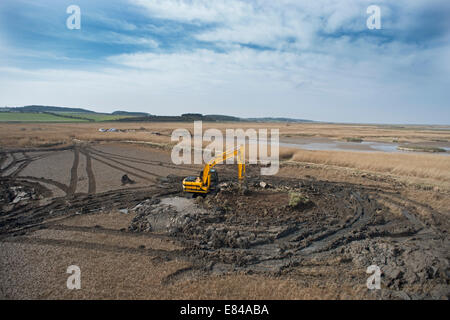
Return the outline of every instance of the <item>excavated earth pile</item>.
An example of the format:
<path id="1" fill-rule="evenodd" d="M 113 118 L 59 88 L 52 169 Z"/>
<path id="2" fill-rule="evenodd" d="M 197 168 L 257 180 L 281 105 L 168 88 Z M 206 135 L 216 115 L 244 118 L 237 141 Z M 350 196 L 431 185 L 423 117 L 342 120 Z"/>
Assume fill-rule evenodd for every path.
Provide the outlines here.
<path id="1" fill-rule="evenodd" d="M 138 213 L 130 226 L 129 231 L 163 233 L 175 238 L 186 247 L 196 259 L 199 273 L 225 274 L 230 272 L 265 273 L 276 275 L 288 275 L 299 267 L 317 262 L 338 261 L 339 268 L 364 270 L 371 265 L 381 266 L 384 286 L 383 298 L 441 298 L 449 296 L 449 268 L 448 263 L 449 241 L 447 233 L 420 221 L 413 212 L 404 211 L 402 216 L 395 215 L 375 198 L 382 190 L 367 190 L 346 184 L 271 177 L 262 183 L 257 180 L 249 181 L 246 187 L 235 183 L 222 183 L 219 191 L 204 198 L 189 199 L 177 196 L 160 198 L 155 197 L 140 204 L 134 210 Z M 291 193 L 300 194 L 306 200 L 295 206 L 289 205 Z M 366 281 L 362 278 L 354 281 Z"/>
<path id="2" fill-rule="evenodd" d="M 164 260 L 179 259 L 189 262 L 191 266 L 176 272 L 166 279 L 167 283 L 213 275 L 235 274 L 259 274 L 295 280 L 307 288 L 318 283 L 323 286 L 333 282 L 340 286 L 364 286 L 369 275 L 365 272 L 368 266 L 377 265 L 381 268 L 382 290 L 365 291 L 364 298 L 407 299 L 450 298 L 449 235 L 450 223 L 447 212 L 439 212 L 427 205 L 402 196 L 393 181 L 389 188 L 340 182 L 321 181 L 306 176 L 300 179 L 275 176 L 259 177 L 259 168 L 248 166 L 246 183 L 236 183 L 236 171 L 222 167 L 220 171 L 220 183 L 217 190 L 204 198 L 189 198 L 181 191 L 181 180 L 193 169 L 174 166 L 162 160 L 150 160 L 133 155 L 117 155 L 108 149 L 91 146 L 79 146 L 54 151 L 19 150 L 1 153 L 0 164 L 0 240 L 6 242 L 36 243 L 28 235 L 40 229 L 68 229 L 58 224 L 63 220 L 80 215 L 92 215 L 118 210 L 135 215 L 127 229 L 103 231 L 118 235 L 136 234 L 173 240 L 181 249 L 170 253 L 142 248 L 127 251 L 158 256 Z M 56 162 L 55 151 L 64 161 L 72 154 L 69 179 L 65 183 L 50 176 L 30 175 L 26 168 L 45 158 Z M 113 177 L 95 172 L 107 166 L 121 174 Z M 102 184 L 113 183 L 116 189 L 97 190 Z M 72 242 L 68 244 L 90 249 L 90 244 Z M 169 170 L 175 174 L 162 175 L 161 170 Z M 82 160 L 85 170 L 78 168 Z M 42 165 L 45 174 L 49 165 Z M 95 232 L 86 227 L 82 231 Z"/>

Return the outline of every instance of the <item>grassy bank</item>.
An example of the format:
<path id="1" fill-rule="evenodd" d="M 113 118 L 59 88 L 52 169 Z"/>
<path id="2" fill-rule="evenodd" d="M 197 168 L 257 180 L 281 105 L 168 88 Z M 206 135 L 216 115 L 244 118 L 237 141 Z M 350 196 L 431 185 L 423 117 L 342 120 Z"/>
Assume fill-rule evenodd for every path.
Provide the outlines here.
<path id="1" fill-rule="evenodd" d="M 387 173 L 400 176 L 423 178 L 443 182 L 450 183 L 450 156 L 428 154 L 408 154 L 392 153 L 374 152 L 370 153 L 358 152 L 336 151 L 316 151 L 292 149 L 287 149 L 281 148 L 280 153 L 281 159 L 285 160 L 343 167 L 382 173 Z"/>

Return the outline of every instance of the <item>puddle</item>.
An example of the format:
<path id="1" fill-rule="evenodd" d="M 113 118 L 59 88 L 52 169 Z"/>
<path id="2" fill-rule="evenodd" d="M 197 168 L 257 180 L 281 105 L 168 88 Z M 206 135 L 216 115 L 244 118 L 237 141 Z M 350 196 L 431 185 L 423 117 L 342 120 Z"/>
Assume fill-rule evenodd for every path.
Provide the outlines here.
<path id="1" fill-rule="evenodd" d="M 355 142 L 333 141 L 328 142 L 304 142 L 294 143 L 280 142 L 280 146 L 310 150 L 342 151 L 348 151 L 371 152 L 405 152 L 397 149 L 398 144 L 393 144 L 374 142 L 370 142 L 364 141 L 360 143 Z"/>

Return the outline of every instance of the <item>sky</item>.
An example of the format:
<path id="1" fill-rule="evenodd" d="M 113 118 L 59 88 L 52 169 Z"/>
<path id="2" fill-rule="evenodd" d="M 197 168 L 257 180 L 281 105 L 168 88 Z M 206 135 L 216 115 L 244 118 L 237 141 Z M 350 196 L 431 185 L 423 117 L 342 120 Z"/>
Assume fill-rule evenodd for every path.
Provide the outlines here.
<path id="1" fill-rule="evenodd" d="M 16 0 L 0 0 L 0 106 L 46 105 L 87 108 L 99 112 L 121 110 L 145 112 L 158 115 L 178 115 L 184 113 L 223 114 L 244 117 L 287 117 L 322 121 L 364 123 L 450 124 L 450 1 L 446 0 L 246 0 Z M 71 5 L 79 6 L 81 13 L 81 29 L 68 29 L 65 23 L 70 16 L 66 9 Z M 369 29 L 366 22 L 370 15 L 366 10 L 371 4 L 380 7 L 381 29 Z"/>

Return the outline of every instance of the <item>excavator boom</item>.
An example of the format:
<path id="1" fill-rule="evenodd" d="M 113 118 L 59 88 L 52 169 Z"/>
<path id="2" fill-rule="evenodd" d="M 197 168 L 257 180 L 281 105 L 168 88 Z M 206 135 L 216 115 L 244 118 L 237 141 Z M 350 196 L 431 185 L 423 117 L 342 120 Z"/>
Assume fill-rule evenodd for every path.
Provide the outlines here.
<path id="1" fill-rule="evenodd" d="M 212 181 L 211 173 L 214 173 L 217 181 L 217 174 L 212 168 L 216 165 L 224 162 L 228 159 L 233 157 L 237 157 L 238 167 L 238 176 L 239 180 L 243 179 L 245 175 L 245 163 L 243 151 L 244 146 L 242 145 L 236 148 L 226 151 L 220 155 L 213 158 L 205 165 L 199 177 L 188 177 L 183 180 L 183 189 L 185 192 L 200 193 L 206 194 L 210 191 L 211 187 L 211 179 Z"/>

